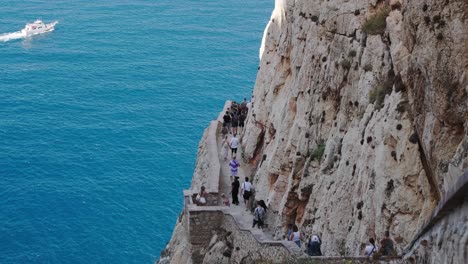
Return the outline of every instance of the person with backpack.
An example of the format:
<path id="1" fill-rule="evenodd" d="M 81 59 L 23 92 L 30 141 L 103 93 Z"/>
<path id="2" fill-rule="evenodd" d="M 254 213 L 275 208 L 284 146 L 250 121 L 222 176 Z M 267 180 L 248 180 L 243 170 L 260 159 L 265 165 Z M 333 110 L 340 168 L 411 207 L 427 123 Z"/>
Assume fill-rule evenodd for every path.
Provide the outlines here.
<path id="1" fill-rule="evenodd" d="M 257 206 L 254 211 L 254 216 L 252 228 L 254 228 L 258 223 L 258 229 L 263 228 L 264 220 L 265 214 L 266 216 L 266 211 L 259 201 L 257 201 Z"/>
<path id="2" fill-rule="evenodd" d="M 370 257 L 375 253 L 378 252 L 378 247 L 376 246 L 374 238 L 370 237 L 372 238 L 369 238 L 369 243 L 365 248 L 365 256 Z"/>
<path id="3" fill-rule="evenodd" d="M 307 245 L 307 254 L 310 256 L 322 256 L 322 253 L 320 247 L 322 242 L 321 241 L 320 237 L 318 235 L 314 235 L 310 237 Z"/>
<path id="4" fill-rule="evenodd" d="M 381 246 L 380 253 L 384 256 L 390 256 L 395 254 L 394 243 L 392 239 L 390 237 L 388 229 L 386 232 L 385 230 L 385 235 L 384 239 L 381 240 Z"/>

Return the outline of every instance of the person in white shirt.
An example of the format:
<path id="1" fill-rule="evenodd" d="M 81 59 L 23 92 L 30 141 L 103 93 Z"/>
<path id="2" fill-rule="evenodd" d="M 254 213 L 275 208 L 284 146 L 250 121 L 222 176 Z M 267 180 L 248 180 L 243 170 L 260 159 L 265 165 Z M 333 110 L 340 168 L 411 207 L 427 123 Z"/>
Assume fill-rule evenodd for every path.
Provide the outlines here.
<path id="1" fill-rule="evenodd" d="M 237 150 L 239 142 L 236 136 L 236 134 L 234 134 L 230 141 L 231 152 L 231 156 L 233 156 L 237 154 Z"/>
<path id="2" fill-rule="evenodd" d="M 367 257 L 371 257 L 374 253 L 378 251 L 378 247 L 375 245 L 375 241 L 374 238 L 370 238 L 369 240 L 369 244 L 365 247 L 365 254 Z"/>
<path id="3" fill-rule="evenodd" d="M 241 188 L 241 192 L 243 195 L 244 201 L 246 208 L 247 212 L 249 210 L 248 205 L 249 199 L 252 194 L 252 185 L 249 181 L 249 178 L 247 177 L 245 177 L 245 181 L 242 185 Z"/>
<path id="4" fill-rule="evenodd" d="M 301 247 L 301 240 L 303 239 L 303 235 L 302 234 L 299 230 L 297 226 L 297 225 L 294 224 L 293 227 L 293 231 L 289 238 L 289 240 L 294 242 L 299 246 L 297 247 Z"/>

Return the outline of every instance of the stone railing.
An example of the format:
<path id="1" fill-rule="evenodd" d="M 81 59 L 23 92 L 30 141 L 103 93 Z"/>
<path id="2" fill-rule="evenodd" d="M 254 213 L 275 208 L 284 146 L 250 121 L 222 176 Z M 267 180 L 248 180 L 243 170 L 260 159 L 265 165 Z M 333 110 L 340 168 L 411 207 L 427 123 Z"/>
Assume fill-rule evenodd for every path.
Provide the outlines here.
<path id="1" fill-rule="evenodd" d="M 404 252 L 405 257 L 408 257 L 416 244 L 418 244 L 425 234 L 430 232 L 431 230 L 438 222 L 451 213 L 459 206 L 462 204 L 467 197 L 468 191 L 468 170 L 465 170 L 464 173 L 450 189 L 441 199 L 429 218 L 425 222 L 417 233 L 412 241 L 406 248 Z"/>
<path id="2" fill-rule="evenodd" d="M 218 142 L 217 138 L 221 132 L 223 120 L 223 116 L 227 109 L 231 106 L 231 101 L 226 101 L 222 111 L 216 120 L 211 121 L 209 126 L 206 131 L 207 135 L 205 145 L 207 149 L 206 161 L 208 162 L 207 170 L 205 172 L 204 184 L 206 192 L 208 193 L 206 206 L 217 206 L 220 201 L 219 192 L 219 188 L 220 172 L 221 166 L 219 161 Z M 191 190 L 184 190 L 184 197 L 191 196 L 190 203 L 192 204 L 195 198 L 199 191 L 199 187 L 195 190 L 193 186 L 192 186 Z"/>

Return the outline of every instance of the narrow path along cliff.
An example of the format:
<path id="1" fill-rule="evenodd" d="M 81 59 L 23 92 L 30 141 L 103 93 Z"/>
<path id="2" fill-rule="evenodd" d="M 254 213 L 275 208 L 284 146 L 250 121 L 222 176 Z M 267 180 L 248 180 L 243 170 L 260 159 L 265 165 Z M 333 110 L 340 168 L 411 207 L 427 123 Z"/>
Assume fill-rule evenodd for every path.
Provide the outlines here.
<path id="1" fill-rule="evenodd" d="M 229 151 L 228 158 L 226 162 L 222 156 L 223 151 L 222 142 L 224 137 L 221 133 L 218 137 L 218 153 L 221 154 L 219 159 L 221 164 L 220 179 L 220 192 L 225 194 L 230 198 L 231 204 L 229 211 L 236 219 L 242 228 L 248 230 L 258 230 L 258 228 L 252 228 L 253 219 L 253 215 L 251 211 L 246 209 L 242 195 L 239 192 L 239 205 L 232 204 L 231 193 L 231 182 L 229 162 L 232 158 L 231 151 Z M 245 181 L 245 177 L 250 177 L 250 173 L 251 169 L 242 159 L 242 155 L 243 153 L 242 149 L 241 144 L 239 144 L 236 157 L 240 161 L 240 166 L 238 170 L 238 175 L 241 186 L 244 181 Z M 262 240 L 274 240 L 272 234 L 268 232 L 267 227 L 261 230 L 263 234 Z M 251 205 L 255 203 L 255 196 L 253 195 L 250 200 L 249 209 L 251 209 Z M 238 136 L 241 142 L 242 140 L 242 131 Z M 231 140 L 233 134 L 228 134 L 228 140 Z"/>

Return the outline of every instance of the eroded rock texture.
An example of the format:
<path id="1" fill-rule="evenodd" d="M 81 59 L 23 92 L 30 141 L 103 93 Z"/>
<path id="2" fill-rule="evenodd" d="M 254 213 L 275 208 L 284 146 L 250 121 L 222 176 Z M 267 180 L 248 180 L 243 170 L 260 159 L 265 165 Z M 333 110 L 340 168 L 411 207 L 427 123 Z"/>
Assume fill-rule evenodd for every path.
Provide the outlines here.
<path id="1" fill-rule="evenodd" d="M 254 91 L 254 114 L 249 118 L 243 144 L 246 159 L 257 168 L 253 181 L 257 188 L 256 199 L 265 199 L 276 214 L 268 219 L 275 228 L 277 237 L 282 237 L 287 223 L 298 223 L 307 234 L 320 233 L 324 241 L 323 250 L 326 255 L 360 255 L 368 237 L 382 238 L 383 232 L 388 229 L 395 240 L 398 252 L 409 243 L 418 229 L 440 199 L 468 166 L 468 115 L 467 2 L 462 0 L 456 1 L 361 1 L 277 0 L 275 10 L 265 32 L 261 55 L 261 62 Z M 385 16 L 386 26 L 380 33 L 362 31 L 364 22 L 382 14 Z"/>
<path id="2" fill-rule="evenodd" d="M 409 245 L 436 205 L 468 167 L 468 2 L 461 0 L 276 0 L 275 9 L 265 31 L 261 51 L 261 60 L 253 96 L 253 109 L 250 111 L 242 141 L 244 160 L 252 165 L 256 199 L 264 199 L 269 205 L 268 224 L 277 239 L 282 239 L 287 223 L 296 223 L 308 235 L 319 233 L 323 239 L 322 252 L 327 256 L 360 256 L 369 237 L 381 239 L 385 230 L 389 230 L 399 254 Z M 437 250 L 432 254 L 425 248 L 415 249 L 417 258 L 433 262 L 466 259 L 467 216 L 466 202 L 427 235 L 427 241 Z M 237 251 L 225 254 L 234 242 L 231 238 L 213 239 L 204 262 L 237 263 L 254 255 L 243 255 Z M 178 237 L 173 237 L 168 252 L 178 252 L 176 256 L 186 262 L 186 251 L 176 249 Z M 196 176 L 205 161 L 198 160 Z M 175 234 L 184 234 L 179 224 Z"/>

